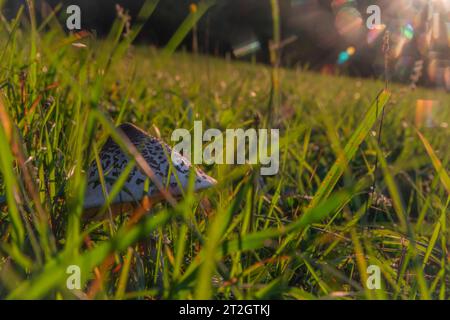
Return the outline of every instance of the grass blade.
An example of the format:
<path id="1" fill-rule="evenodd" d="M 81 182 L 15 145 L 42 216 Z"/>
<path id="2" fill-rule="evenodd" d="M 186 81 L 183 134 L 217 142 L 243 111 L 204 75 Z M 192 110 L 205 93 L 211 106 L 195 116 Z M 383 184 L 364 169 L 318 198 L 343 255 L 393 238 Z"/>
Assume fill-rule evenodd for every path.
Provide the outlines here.
<path id="1" fill-rule="evenodd" d="M 336 161 L 322 182 L 313 199 L 310 204 L 310 207 L 314 207 L 329 196 L 344 172 L 350 160 L 354 157 L 360 146 L 382 112 L 383 108 L 388 102 L 390 95 L 389 91 L 383 90 L 377 97 L 373 104 L 369 108 L 365 116 L 345 147 L 344 152 Z"/>

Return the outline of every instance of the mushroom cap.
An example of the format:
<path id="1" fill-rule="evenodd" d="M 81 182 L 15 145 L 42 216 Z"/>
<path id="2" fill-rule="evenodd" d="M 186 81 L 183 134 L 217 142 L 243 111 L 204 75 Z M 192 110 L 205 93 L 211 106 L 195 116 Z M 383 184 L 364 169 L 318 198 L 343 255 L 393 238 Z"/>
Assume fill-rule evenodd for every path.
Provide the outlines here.
<path id="1" fill-rule="evenodd" d="M 192 166 L 188 159 L 172 149 L 165 143 L 130 123 L 124 123 L 118 127 L 125 134 L 140 153 L 153 171 L 155 176 L 164 187 L 168 186 L 168 191 L 174 196 L 179 196 L 187 189 Z M 99 155 L 104 177 L 106 190 L 109 195 L 115 183 L 131 159 L 110 136 L 100 151 Z M 111 205 L 130 203 L 137 203 L 146 196 L 156 199 L 161 199 L 161 193 L 153 182 L 149 178 L 148 192 L 145 192 L 145 183 L 148 178 L 136 165 L 132 170 L 118 196 L 112 200 Z M 102 207 L 106 201 L 104 195 L 96 162 L 95 160 L 91 163 L 88 173 L 88 181 L 84 205 L 84 209 L 92 209 Z M 199 191 L 210 187 L 216 184 L 216 180 L 207 175 L 199 169 L 194 168 L 195 175 L 195 191 Z M 170 165 L 169 161 L 172 161 L 172 170 L 169 183 L 168 176 Z M 174 173 L 176 174 L 180 183 L 178 183 Z"/>

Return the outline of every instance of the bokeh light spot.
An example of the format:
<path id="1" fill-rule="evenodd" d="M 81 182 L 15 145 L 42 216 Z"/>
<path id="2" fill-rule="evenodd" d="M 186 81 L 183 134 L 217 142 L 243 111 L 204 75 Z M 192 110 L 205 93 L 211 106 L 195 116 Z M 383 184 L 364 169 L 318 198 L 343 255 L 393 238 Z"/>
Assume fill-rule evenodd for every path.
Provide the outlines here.
<path id="1" fill-rule="evenodd" d="M 435 112 L 436 107 L 440 106 L 439 105 L 439 101 L 434 100 L 430 100 L 418 99 L 416 105 L 415 123 L 417 127 L 426 127 L 430 128 L 434 126 L 435 125 L 433 117 L 433 113 Z"/>
<path id="2" fill-rule="evenodd" d="M 408 40 L 409 40 L 413 39 L 414 35 L 414 30 L 412 25 L 410 24 L 406 24 L 408 25 L 403 26 L 401 31 L 403 36 Z"/>
<path id="3" fill-rule="evenodd" d="M 348 61 L 350 57 L 350 56 L 347 51 L 344 51 L 340 53 L 338 59 L 337 63 L 340 65 L 341 65 Z"/>
<path id="4" fill-rule="evenodd" d="M 361 32 L 361 28 L 363 24 L 363 20 L 358 10 L 354 8 L 350 7 L 344 7 L 337 13 L 335 23 L 338 33 L 344 36 L 353 37 L 357 35 Z"/>
<path id="5" fill-rule="evenodd" d="M 349 48 L 348 47 L 346 52 L 348 53 L 349 57 L 350 56 L 354 55 L 356 52 L 356 51 L 355 47 L 351 46 Z"/>

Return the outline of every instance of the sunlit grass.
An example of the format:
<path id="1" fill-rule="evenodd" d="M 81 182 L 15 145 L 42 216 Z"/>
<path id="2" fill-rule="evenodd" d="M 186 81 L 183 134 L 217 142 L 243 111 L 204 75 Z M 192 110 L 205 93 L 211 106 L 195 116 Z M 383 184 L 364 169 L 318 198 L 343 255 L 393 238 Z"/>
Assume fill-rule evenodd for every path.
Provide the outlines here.
<path id="1" fill-rule="evenodd" d="M 173 299 L 206 298 L 237 299 L 256 298 L 311 299 L 319 298 L 448 299 L 450 283 L 448 253 L 449 239 L 448 148 L 449 96 L 443 92 L 420 89 L 415 91 L 393 84 L 386 92 L 382 81 L 324 76 L 300 70 L 276 69 L 277 91 L 273 92 L 274 72 L 270 67 L 173 52 L 198 17 L 189 17 L 164 52 L 145 46 L 130 46 L 143 24 L 136 24 L 126 39 L 121 37 L 125 22 L 118 19 L 107 40 L 101 41 L 87 34 L 67 36 L 54 19 L 47 21 L 47 28 L 27 23 L 22 10 L 18 19 L 0 27 L 0 44 L 2 55 L 0 62 L 0 298 L 90 298 L 105 299 L 168 298 Z M 132 222 L 122 215 L 113 221 L 86 221 L 81 218 L 88 163 L 95 158 L 95 151 L 110 134 L 122 145 L 127 145 L 114 130 L 114 125 L 128 120 L 169 142 L 172 131 L 177 128 L 192 129 L 194 120 L 203 120 L 204 126 L 219 129 L 257 127 L 267 116 L 272 111 L 271 126 L 281 130 L 280 173 L 273 177 L 260 178 L 256 167 L 222 165 L 206 166 L 205 171 L 220 182 L 217 187 L 199 195 L 189 191 L 182 200 L 155 205 L 149 213 Z M 416 99 L 437 99 L 442 107 L 435 115 L 436 127 L 416 129 L 414 125 Z M 82 291 L 76 292 L 66 289 L 66 267 L 76 264 L 82 269 Z M 380 266 L 383 282 L 381 290 L 368 290 L 365 285 L 368 265 Z M 383 105 L 387 107 L 381 145 L 373 136 Z M 153 13 L 156 1 L 148 1 L 141 12 L 141 22 Z M 369 197 L 367 193 L 374 178 L 376 183 L 375 197 Z M 373 168 L 377 156 L 380 164 L 376 173 Z"/>

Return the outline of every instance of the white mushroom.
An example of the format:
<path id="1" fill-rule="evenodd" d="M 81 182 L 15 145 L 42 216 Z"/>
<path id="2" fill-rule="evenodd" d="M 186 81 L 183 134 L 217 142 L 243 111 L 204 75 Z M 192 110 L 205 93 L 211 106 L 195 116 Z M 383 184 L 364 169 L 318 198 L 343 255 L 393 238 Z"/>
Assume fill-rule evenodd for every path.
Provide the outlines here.
<path id="1" fill-rule="evenodd" d="M 172 156 L 172 150 L 168 145 L 156 138 L 149 135 L 139 128 L 128 122 L 119 126 L 120 130 L 125 134 L 150 167 L 161 186 L 167 187 L 167 191 L 174 196 L 180 196 L 187 189 L 192 166 L 188 159 L 176 152 Z M 136 165 L 128 177 L 126 182 L 117 197 L 111 201 L 110 205 L 137 204 L 146 196 L 152 199 L 161 199 L 162 194 L 155 184 L 151 180 L 146 193 L 145 188 L 148 177 Z M 115 183 L 131 159 L 110 136 L 99 153 L 105 184 L 105 192 L 109 195 Z M 88 182 L 84 205 L 84 209 L 91 211 L 102 207 L 106 201 L 95 159 L 88 170 Z M 195 169 L 195 191 L 199 191 L 215 185 L 216 181 L 199 169 Z M 173 163 L 169 182 L 167 182 L 170 168 L 169 160 Z"/>

